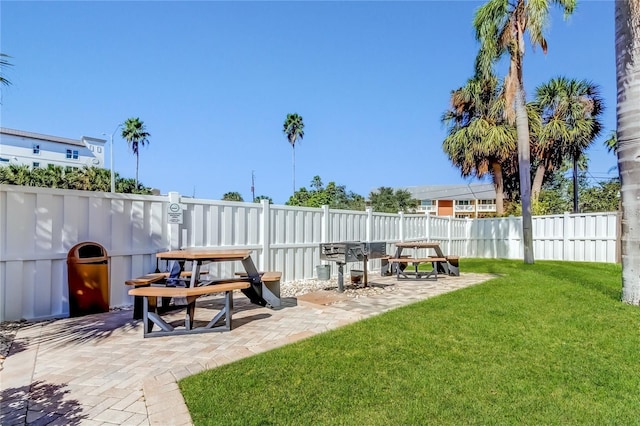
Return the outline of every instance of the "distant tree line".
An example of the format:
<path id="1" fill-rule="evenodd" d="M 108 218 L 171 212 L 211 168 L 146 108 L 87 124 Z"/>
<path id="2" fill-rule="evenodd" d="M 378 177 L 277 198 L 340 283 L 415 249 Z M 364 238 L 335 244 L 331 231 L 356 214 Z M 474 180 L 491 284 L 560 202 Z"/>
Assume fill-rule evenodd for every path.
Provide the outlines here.
<path id="1" fill-rule="evenodd" d="M 110 170 L 96 167 L 71 168 L 53 165 L 33 168 L 26 165 L 6 165 L 0 167 L 0 184 L 5 184 L 40 187 L 110 192 Z M 145 186 L 133 179 L 123 178 L 115 172 L 115 190 L 119 193 L 152 194 L 152 189 Z"/>

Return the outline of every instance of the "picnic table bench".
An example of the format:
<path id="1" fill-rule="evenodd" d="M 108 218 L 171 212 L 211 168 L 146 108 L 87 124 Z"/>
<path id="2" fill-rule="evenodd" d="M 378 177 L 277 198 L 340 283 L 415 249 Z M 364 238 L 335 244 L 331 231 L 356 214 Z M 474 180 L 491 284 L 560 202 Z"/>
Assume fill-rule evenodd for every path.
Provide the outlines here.
<path id="1" fill-rule="evenodd" d="M 412 273 L 416 279 L 427 279 L 432 277 L 437 280 L 439 266 L 439 262 L 447 262 L 447 259 L 443 257 L 430 257 L 418 258 L 406 257 L 392 258 L 390 257 L 386 260 L 390 263 L 394 264 L 395 263 L 399 265 L 395 268 L 398 279 L 404 278 L 409 279 L 405 268 L 401 268 L 399 264 L 403 264 L 407 267 L 409 263 L 413 265 L 415 269 Z M 419 272 L 419 265 L 423 263 L 432 263 L 432 270 Z"/>
<path id="2" fill-rule="evenodd" d="M 459 256 L 447 255 L 443 253 L 439 243 L 434 241 L 407 241 L 395 243 L 396 251 L 394 255 L 383 259 L 382 269 L 384 273 L 396 273 L 402 275 L 406 278 L 404 270 L 408 264 L 414 262 L 402 260 L 406 258 L 420 260 L 416 266 L 416 271 L 420 263 L 432 262 L 435 270 L 434 276 L 437 278 L 437 273 L 440 272 L 446 275 L 459 276 Z M 419 256 L 417 251 L 426 249 L 435 251 L 435 256 Z M 407 256 L 402 254 L 405 249 L 413 250 L 413 256 Z M 430 275 L 428 274 L 423 276 L 427 279 Z M 389 264 L 391 267 L 389 272 Z"/>
<path id="3" fill-rule="evenodd" d="M 236 280 L 220 281 L 213 285 L 193 287 L 155 287 L 147 286 L 137 287 L 129 290 L 129 295 L 143 298 L 143 313 L 142 317 L 144 329 L 144 337 L 211 332 L 231 331 L 231 326 L 233 306 L 233 291 L 250 288 L 251 283 L 245 279 Z M 224 306 L 204 327 L 193 328 L 196 300 L 200 296 L 223 292 L 225 296 Z M 185 298 L 187 303 L 183 329 L 177 329 L 162 319 L 157 309 L 157 297 L 166 298 Z M 224 325 L 215 325 L 224 317 Z M 161 330 L 153 331 L 154 324 L 158 326 Z"/>

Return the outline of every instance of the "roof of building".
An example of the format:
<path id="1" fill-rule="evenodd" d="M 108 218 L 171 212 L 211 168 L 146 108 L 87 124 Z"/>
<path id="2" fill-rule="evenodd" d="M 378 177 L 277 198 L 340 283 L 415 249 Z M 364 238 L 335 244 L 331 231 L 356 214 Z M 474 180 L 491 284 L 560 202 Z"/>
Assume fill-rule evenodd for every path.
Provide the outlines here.
<path id="1" fill-rule="evenodd" d="M 414 198 L 421 200 L 434 200 L 438 199 L 453 200 L 478 199 L 487 199 L 491 200 L 496 198 L 496 193 L 493 184 L 467 184 L 414 186 L 402 188 L 410 192 Z"/>
<path id="2" fill-rule="evenodd" d="M 60 137 L 24 131 L 1 127 L 0 129 L 0 133 L 4 134 L 33 139 L 66 144 L 80 146 L 84 147 L 85 143 L 81 140 Z M 87 138 L 97 141 L 105 142 L 104 140 L 92 138 Z"/>

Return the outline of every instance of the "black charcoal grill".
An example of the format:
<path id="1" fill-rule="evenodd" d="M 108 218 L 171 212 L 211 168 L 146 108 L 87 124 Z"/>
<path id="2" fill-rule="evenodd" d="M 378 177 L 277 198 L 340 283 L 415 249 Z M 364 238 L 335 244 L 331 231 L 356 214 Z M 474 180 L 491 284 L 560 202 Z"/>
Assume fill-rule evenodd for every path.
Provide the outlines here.
<path id="1" fill-rule="evenodd" d="M 348 262 L 363 262 L 363 270 L 364 274 L 363 281 L 365 286 L 368 286 L 367 265 L 368 259 L 375 259 L 386 255 L 386 242 L 370 242 L 349 241 L 345 242 L 320 243 L 320 260 L 337 262 L 338 268 L 338 292 L 344 292 L 344 286 L 343 267 Z"/>

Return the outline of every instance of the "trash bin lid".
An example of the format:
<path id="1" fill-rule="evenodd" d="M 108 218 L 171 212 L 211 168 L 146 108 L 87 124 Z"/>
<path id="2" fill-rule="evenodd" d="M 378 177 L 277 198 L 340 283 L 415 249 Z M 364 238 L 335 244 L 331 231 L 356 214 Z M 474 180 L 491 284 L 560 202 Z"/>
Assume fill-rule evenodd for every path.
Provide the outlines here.
<path id="1" fill-rule="evenodd" d="M 106 249 L 101 245 L 94 242 L 81 242 L 72 247 L 69 252 L 67 258 L 68 261 L 74 261 L 77 263 L 86 263 L 87 260 L 91 260 L 91 263 L 95 261 L 105 260 L 108 259 Z"/>

